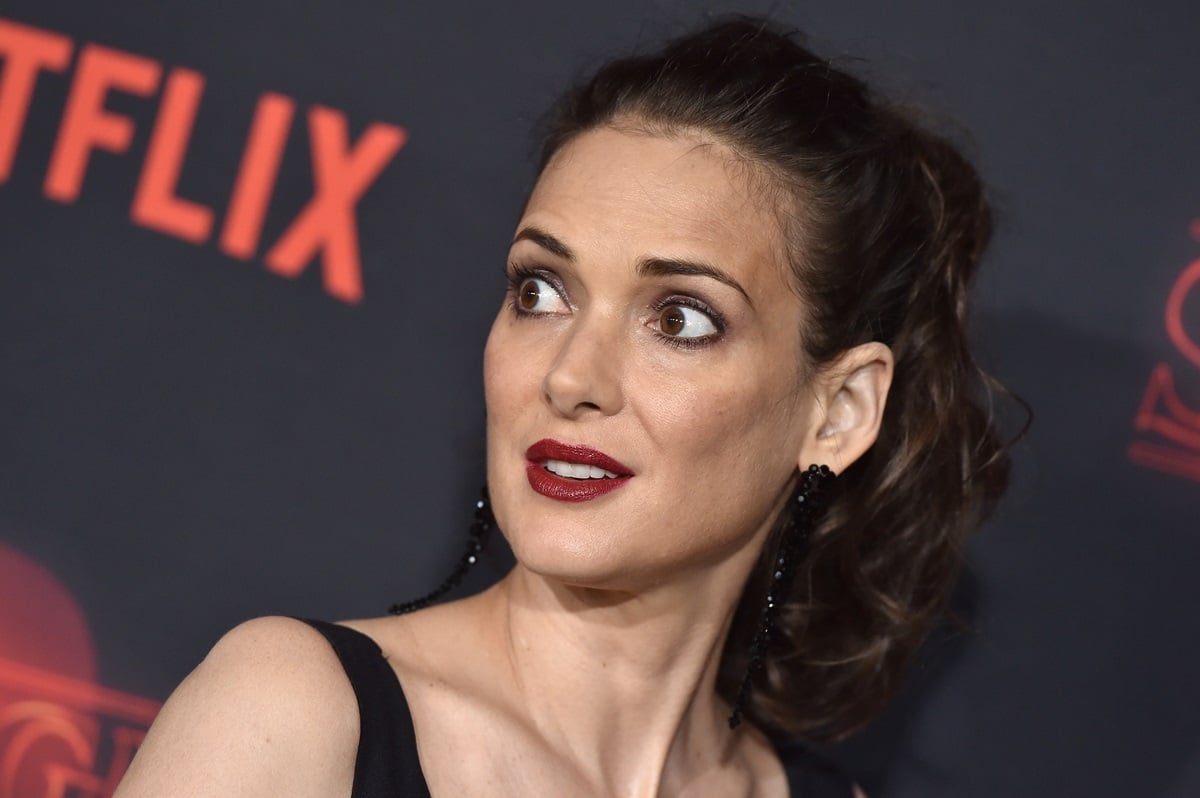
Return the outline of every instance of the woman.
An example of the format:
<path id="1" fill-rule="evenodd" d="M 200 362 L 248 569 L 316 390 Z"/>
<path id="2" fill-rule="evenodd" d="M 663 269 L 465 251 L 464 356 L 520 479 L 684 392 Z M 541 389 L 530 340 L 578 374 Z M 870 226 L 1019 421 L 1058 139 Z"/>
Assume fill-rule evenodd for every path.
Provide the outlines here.
<path id="1" fill-rule="evenodd" d="M 760 21 L 733 19 L 675 41 L 657 54 L 612 62 L 560 101 L 551 117 L 540 175 L 517 227 L 508 262 L 509 291 L 487 342 L 488 482 L 495 520 L 511 544 L 518 564 L 499 584 L 475 597 L 390 617 L 335 626 L 271 617 L 231 631 L 167 702 L 117 795 L 122 796 L 540 795 L 707 796 L 850 795 L 851 787 L 803 753 L 776 747 L 781 738 L 836 739 L 866 724 L 894 692 L 901 670 L 941 607 L 959 564 L 962 540 L 1002 491 L 1007 465 L 983 403 L 986 382 L 966 347 L 965 293 L 989 234 L 988 209 L 976 174 L 948 143 L 916 126 L 849 76 Z"/>

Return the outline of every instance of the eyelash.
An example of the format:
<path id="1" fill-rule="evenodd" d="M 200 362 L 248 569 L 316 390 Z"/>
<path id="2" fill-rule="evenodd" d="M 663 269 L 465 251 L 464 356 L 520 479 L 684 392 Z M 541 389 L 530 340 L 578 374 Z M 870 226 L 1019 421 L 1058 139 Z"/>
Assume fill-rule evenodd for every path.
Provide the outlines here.
<path id="1" fill-rule="evenodd" d="M 727 325 L 724 317 L 709 305 L 693 297 L 682 295 L 671 295 L 656 302 L 652 307 L 656 312 L 660 313 L 669 307 L 676 306 L 690 308 L 706 315 L 716 329 L 715 333 L 702 337 L 688 337 L 668 336 L 654 329 L 654 335 L 667 345 L 677 348 L 692 351 L 705 348 L 718 342 L 724 337 Z"/>
<path id="2" fill-rule="evenodd" d="M 507 286 L 507 304 L 517 318 L 530 318 L 541 314 L 532 313 L 521 308 L 518 302 L 518 294 L 521 286 L 527 279 L 539 279 L 549 283 L 566 303 L 565 294 L 560 282 L 554 274 L 544 270 L 531 268 L 512 263 L 506 272 Z"/>
<path id="3" fill-rule="evenodd" d="M 727 327 L 726 319 L 711 306 L 693 297 L 684 295 L 671 295 L 659 300 L 652 305 L 652 309 L 659 313 L 672 306 L 680 306 L 689 308 L 705 314 L 712 322 L 717 332 L 711 335 L 700 338 L 689 338 L 666 335 L 655 330 L 653 335 L 666 345 L 685 350 L 694 351 L 710 346 L 724 337 Z M 528 267 L 511 262 L 506 270 L 507 290 L 507 305 L 517 318 L 528 318 L 540 315 L 522 309 L 517 301 L 518 293 L 522 284 L 529 279 L 540 279 L 550 284 L 566 302 L 561 283 L 552 272 Z"/>

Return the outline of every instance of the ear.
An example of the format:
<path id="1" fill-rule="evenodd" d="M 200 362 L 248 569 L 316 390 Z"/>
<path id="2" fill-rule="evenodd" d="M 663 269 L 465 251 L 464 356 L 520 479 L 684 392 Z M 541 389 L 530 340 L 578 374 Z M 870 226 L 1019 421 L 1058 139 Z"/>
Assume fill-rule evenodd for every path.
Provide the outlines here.
<path id="1" fill-rule="evenodd" d="M 811 425 L 798 458 L 798 467 L 802 470 L 813 464 L 826 464 L 837 473 L 841 473 L 867 451 L 877 438 L 894 370 L 894 360 L 891 350 L 882 343 L 872 342 L 849 349 L 814 378 L 813 387 L 816 394 Z"/>

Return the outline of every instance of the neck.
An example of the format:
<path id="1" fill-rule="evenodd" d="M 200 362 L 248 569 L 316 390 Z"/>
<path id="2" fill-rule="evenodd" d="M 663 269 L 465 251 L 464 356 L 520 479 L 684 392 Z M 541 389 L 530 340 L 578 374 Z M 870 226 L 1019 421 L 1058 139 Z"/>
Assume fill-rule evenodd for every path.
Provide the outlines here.
<path id="1" fill-rule="evenodd" d="M 519 566 L 488 595 L 499 645 L 506 648 L 513 684 L 531 723 L 540 736 L 580 769 L 582 775 L 607 794 L 651 796 L 678 791 L 670 787 L 676 776 L 695 773 L 695 761 L 721 762 L 728 759 L 734 739 L 727 726 L 728 708 L 716 695 L 716 681 L 722 650 L 740 591 L 754 559 L 749 552 L 711 571 L 635 593 L 572 587 Z"/>

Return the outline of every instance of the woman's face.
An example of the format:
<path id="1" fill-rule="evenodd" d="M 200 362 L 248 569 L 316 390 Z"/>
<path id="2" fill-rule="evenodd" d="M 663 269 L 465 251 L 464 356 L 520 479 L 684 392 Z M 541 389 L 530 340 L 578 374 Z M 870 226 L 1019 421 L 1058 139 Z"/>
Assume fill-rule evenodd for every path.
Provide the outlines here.
<path id="1" fill-rule="evenodd" d="M 492 327 L 484 357 L 488 417 L 488 478 L 496 515 L 523 567 L 579 585 L 634 590 L 732 559 L 753 560 L 788 489 L 814 419 L 812 391 L 806 390 L 800 335 L 804 307 L 789 286 L 778 221 L 757 183 L 722 145 L 690 136 L 667 138 L 605 128 L 579 135 L 556 154 L 540 177 L 519 223 L 509 259 L 510 293 Z"/>

